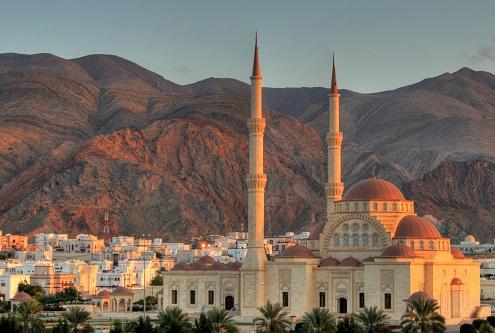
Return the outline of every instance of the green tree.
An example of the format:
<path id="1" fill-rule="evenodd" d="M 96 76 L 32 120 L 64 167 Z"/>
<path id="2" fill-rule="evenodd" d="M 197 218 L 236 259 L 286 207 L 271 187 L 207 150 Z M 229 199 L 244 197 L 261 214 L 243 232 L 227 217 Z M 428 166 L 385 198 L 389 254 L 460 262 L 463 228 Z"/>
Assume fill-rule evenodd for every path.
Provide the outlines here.
<path id="1" fill-rule="evenodd" d="M 261 312 L 261 316 L 254 319 L 253 322 L 256 326 L 257 332 L 278 333 L 286 332 L 290 330 L 291 326 L 291 322 L 288 317 L 288 312 L 283 310 L 282 306 L 278 303 L 273 304 L 269 301 L 263 306 L 257 309 Z"/>
<path id="2" fill-rule="evenodd" d="M 4 316 L 0 317 L 0 332 L 20 332 L 21 330 L 21 326 L 18 317 L 11 313 L 10 313 L 6 316 Z"/>
<path id="3" fill-rule="evenodd" d="M 149 317 L 144 318 L 143 316 L 140 316 L 137 322 L 134 322 L 134 324 L 131 329 L 130 332 L 135 333 L 155 333 L 156 331 L 153 327 L 153 326 Z M 177 333 L 182 333 L 181 331 L 177 331 Z"/>
<path id="4" fill-rule="evenodd" d="M 373 307 L 366 307 L 356 315 L 356 321 L 360 324 L 362 328 L 364 333 L 391 333 L 388 322 L 391 318 L 381 310 L 375 306 Z"/>
<path id="5" fill-rule="evenodd" d="M 166 307 L 165 311 L 161 311 L 158 316 L 159 328 L 159 333 L 187 333 L 191 331 L 191 325 L 189 322 L 189 318 L 187 314 L 182 312 L 181 308 L 175 307 Z"/>
<path id="6" fill-rule="evenodd" d="M 477 332 L 473 325 L 467 323 L 460 326 L 460 333 L 477 333 Z"/>
<path id="7" fill-rule="evenodd" d="M 482 324 L 486 322 L 486 320 L 482 319 L 474 319 L 472 323 L 476 330 L 479 330 Z"/>
<path id="8" fill-rule="evenodd" d="M 71 328 L 67 320 L 60 318 L 57 323 L 53 328 L 52 333 L 69 333 L 71 332 Z"/>
<path id="9" fill-rule="evenodd" d="M 31 296 L 36 298 L 44 295 L 44 291 L 41 286 L 28 284 L 26 280 L 23 280 L 25 281 L 19 283 L 18 288 L 18 292 L 25 292 Z"/>
<path id="10" fill-rule="evenodd" d="M 204 312 L 203 311 L 200 315 L 199 319 L 195 319 L 194 323 L 194 327 L 192 331 L 194 333 L 212 333 L 213 329 L 212 326 Z"/>
<path id="11" fill-rule="evenodd" d="M 315 308 L 310 312 L 306 312 L 303 317 L 302 322 L 304 329 L 309 333 L 335 333 L 336 327 L 335 317 L 330 313 L 328 309 L 324 308 Z"/>
<path id="12" fill-rule="evenodd" d="M 154 286 L 163 286 L 163 276 L 160 271 L 158 271 L 154 278 L 151 281 L 151 285 Z"/>
<path id="13" fill-rule="evenodd" d="M 494 333 L 494 329 L 493 328 L 488 322 L 484 322 L 480 327 L 478 331 L 480 333 Z"/>
<path id="14" fill-rule="evenodd" d="M 29 300 L 31 301 L 21 302 L 16 308 L 16 312 L 20 322 L 20 328 L 19 332 L 26 333 L 40 333 L 45 331 L 45 327 L 43 321 L 40 319 L 38 314 L 43 310 L 43 306 L 38 302 L 34 300 Z"/>
<path id="15" fill-rule="evenodd" d="M 494 327 L 495 327 L 495 316 L 490 316 L 486 318 L 487 322 L 490 323 L 491 326 Z"/>
<path id="16" fill-rule="evenodd" d="M 353 315 L 347 315 L 342 320 L 338 322 L 337 327 L 336 333 L 361 333 L 362 331 L 361 327 L 356 321 Z"/>
<path id="17" fill-rule="evenodd" d="M 442 333 L 446 332 L 445 322 L 445 318 L 438 313 L 439 307 L 435 300 L 416 299 L 408 301 L 406 311 L 402 317 L 401 324 L 403 333 L 417 333 L 421 332 L 436 333 Z"/>
<path id="18" fill-rule="evenodd" d="M 220 309 L 215 307 L 207 312 L 207 318 L 211 325 L 214 333 L 223 333 L 225 332 L 230 333 L 234 333 L 240 331 L 234 324 L 233 316 L 227 311 L 223 309 Z"/>
<path id="19" fill-rule="evenodd" d="M 123 326 L 121 322 L 117 320 L 118 321 L 114 321 L 114 322 L 111 329 L 110 328 L 109 333 L 125 333 L 124 327 Z"/>
<path id="20" fill-rule="evenodd" d="M 87 321 L 91 318 L 90 313 L 82 307 L 78 306 L 74 306 L 69 308 L 66 313 L 63 314 L 64 319 L 68 322 L 71 328 L 71 332 L 75 333 L 79 332 L 83 332 L 84 328 L 89 325 L 86 325 Z"/>

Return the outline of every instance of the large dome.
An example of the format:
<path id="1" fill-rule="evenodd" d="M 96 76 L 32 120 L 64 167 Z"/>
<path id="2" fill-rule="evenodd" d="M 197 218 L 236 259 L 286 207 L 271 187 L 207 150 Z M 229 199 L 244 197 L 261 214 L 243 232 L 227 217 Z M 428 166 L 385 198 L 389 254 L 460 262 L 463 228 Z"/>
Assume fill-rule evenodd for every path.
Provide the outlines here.
<path id="1" fill-rule="evenodd" d="M 406 200 L 401 192 L 395 185 L 390 182 L 380 179 L 372 178 L 370 179 L 362 180 L 350 187 L 348 191 L 344 194 L 343 199 L 344 201 L 348 200 L 361 201 L 370 201 L 374 200 L 383 201 L 401 201 Z"/>
<path id="2" fill-rule="evenodd" d="M 394 245 L 387 247 L 382 253 L 380 257 L 389 258 L 412 258 L 416 257 L 414 250 L 408 247 L 401 245 Z"/>
<path id="3" fill-rule="evenodd" d="M 394 238 L 407 238 L 428 239 L 443 238 L 435 227 L 435 226 L 425 219 L 417 216 L 410 215 L 402 218 L 398 225 L 395 233 Z"/>

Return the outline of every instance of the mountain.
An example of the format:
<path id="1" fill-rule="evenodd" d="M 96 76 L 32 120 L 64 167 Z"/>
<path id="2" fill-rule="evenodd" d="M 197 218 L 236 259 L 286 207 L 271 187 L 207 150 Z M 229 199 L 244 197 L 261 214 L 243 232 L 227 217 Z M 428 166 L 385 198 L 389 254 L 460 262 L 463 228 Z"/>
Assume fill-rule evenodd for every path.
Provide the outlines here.
<path id="1" fill-rule="evenodd" d="M 246 224 L 246 189 L 244 184 L 247 162 L 247 130 L 245 125 L 249 110 L 249 85 L 236 80 L 211 78 L 188 85 L 178 85 L 125 59 L 107 55 L 94 55 L 68 60 L 48 54 L 25 55 L 4 53 L 0 58 L 0 225 L 5 231 L 23 232 L 56 231 L 101 233 L 104 213 L 109 209 L 116 231 L 129 234 L 153 233 L 168 239 L 184 239 L 194 235 L 235 230 Z M 448 173 L 454 183 L 468 181 L 473 188 L 487 171 L 471 161 L 490 164 L 495 154 L 493 129 L 495 76 L 485 72 L 476 72 L 465 68 L 451 74 L 445 74 L 394 90 L 373 94 L 362 94 L 342 89 L 342 125 L 345 133 L 344 150 L 344 177 L 347 185 L 369 176 L 371 172 L 399 184 L 410 197 L 416 199 L 420 214 L 431 212 L 445 227 L 445 231 L 460 237 L 472 229 L 478 236 L 493 237 L 491 217 L 495 210 L 476 195 L 461 206 L 453 200 L 437 201 L 450 191 L 449 184 L 435 181 L 435 187 L 426 186 L 431 178 L 440 180 Z M 264 88 L 265 111 L 268 123 L 265 138 L 267 174 L 266 215 L 267 227 L 275 232 L 305 228 L 315 214 L 318 221 L 324 218 L 324 182 L 326 166 L 324 136 L 328 105 L 327 88 Z M 466 179 L 456 168 L 469 170 L 480 176 Z M 470 213 L 483 209 L 485 218 Z M 472 227 L 480 223 L 489 227 Z M 488 187 L 478 186 L 481 192 Z"/>

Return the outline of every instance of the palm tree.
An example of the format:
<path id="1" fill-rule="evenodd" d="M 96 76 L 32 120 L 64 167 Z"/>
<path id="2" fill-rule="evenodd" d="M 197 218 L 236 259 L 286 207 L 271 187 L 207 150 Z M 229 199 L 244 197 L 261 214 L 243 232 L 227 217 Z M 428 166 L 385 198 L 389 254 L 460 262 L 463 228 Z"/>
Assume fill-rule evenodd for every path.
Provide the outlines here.
<path id="1" fill-rule="evenodd" d="M 191 328 L 191 324 L 189 322 L 189 318 L 187 314 L 182 312 L 181 308 L 175 307 L 166 307 L 165 311 L 161 311 L 158 316 L 159 327 L 159 331 L 163 333 L 185 333 L 190 332 Z"/>
<path id="2" fill-rule="evenodd" d="M 137 322 L 133 322 L 131 326 L 127 327 L 127 324 L 126 327 L 126 331 L 128 328 L 128 332 L 141 333 L 151 333 L 158 332 L 154 329 L 150 319 L 148 316 L 145 318 L 142 316 L 140 316 Z M 182 331 L 178 331 L 176 332 L 180 332 Z"/>
<path id="3" fill-rule="evenodd" d="M 11 313 L 10 313 L 6 316 L 1 316 L 0 319 L 0 332 L 17 332 L 21 331 L 20 321 L 19 320 L 16 316 Z"/>
<path id="4" fill-rule="evenodd" d="M 76 307 L 70 307 L 67 312 L 63 314 L 63 316 L 67 321 L 70 324 L 72 333 L 76 333 L 80 331 L 80 327 L 88 321 L 91 317 L 89 312 L 83 308 L 78 306 L 74 306 Z"/>
<path id="5" fill-rule="evenodd" d="M 401 324 L 403 333 L 442 333 L 446 332 L 445 322 L 445 318 L 438 313 L 439 306 L 435 300 L 416 299 L 408 301 L 407 308 L 402 318 Z"/>
<path id="6" fill-rule="evenodd" d="M 325 308 L 314 308 L 310 313 L 306 312 L 303 317 L 302 323 L 304 328 L 306 329 L 308 333 L 335 333 L 336 327 L 335 319 L 333 315 Z"/>
<path id="7" fill-rule="evenodd" d="M 31 301 L 21 302 L 16 309 L 16 311 L 20 321 L 20 332 L 25 333 L 37 333 L 45 331 L 45 327 L 43 321 L 39 318 L 38 313 L 43 310 L 43 306 L 38 302 L 34 300 L 29 300 Z"/>
<path id="8" fill-rule="evenodd" d="M 361 327 L 356 321 L 354 317 L 354 315 L 346 315 L 342 320 L 338 322 L 337 327 L 336 333 L 361 333 L 362 331 Z"/>
<path id="9" fill-rule="evenodd" d="M 484 322 L 480 327 L 479 329 L 479 333 L 494 333 L 494 329 L 493 328 L 488 322 Z"/>
<path id="10" fill-rule="evenodd" d="M 356 319 L 363 329 L 363 333 L 388 333 L 392 332 L 388 325 L 388 321 L 390 318 L 383 310 L 379 310 L 376 306 L 372 307 L 366 307 L 356 315 Z"/>
<path id="11" fill-rule="evenodd" d="M 291 326 L 291 322 L 288 317 L 288 312 L 283 310 L 282 306 L 278 303 L 273 304 L 269 301 L 263 306 L 258 308 L 262 315 L 261 317 L 256 317 L 253 322 L 256 326 L 258 332 L 275 333 L 282 333 L 290 330 Z"/>
<path id="12" fill-rule="evenodd" d="M 192 331 L 194 333 L 212 333 L 213 328 L 206 315 L 204 312 L 201 312 L 200 317 L 194 321 L 194 327 Z"/>
<path id="13" fill-rule="evenodd" d="M 234 324 L 233 316 L 229 314 L 226 310 L 217 308 L 213 308 L 207 312 L 207 318 L 210 323 L 212 327 L 212 332 L 215 333 L 225 333 L 223 332 L 234 333 L 240 331 Z"/>

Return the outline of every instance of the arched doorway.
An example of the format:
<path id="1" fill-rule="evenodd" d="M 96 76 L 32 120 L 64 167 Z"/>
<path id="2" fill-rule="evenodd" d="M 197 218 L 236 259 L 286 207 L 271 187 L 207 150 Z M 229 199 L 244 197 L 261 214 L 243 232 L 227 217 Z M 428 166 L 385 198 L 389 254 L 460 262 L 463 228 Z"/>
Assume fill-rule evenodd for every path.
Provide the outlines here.
<path id="1" fill-rule="evenodd" d="M 452 318 L 456 318 L 461 317 L 462 299 L 462 294 L 464 285 L 462 281 L 458 278 L 454 278 L 451 282 L 451 314 Z"/>
<path id="2" fill-rule="evenodd" d="M 226 296 L 225 301 L 225 310 L 229 311 L 233 309 L 235 305 L 234 301 L 234 297 L 229 295 L 230 296 Z"/>
<path id="3" fill-rule="evenodd" d="M 347 299 L 343 297 L 342 297 L 338 299 L 338 313 L 344 314 L 347 313 Z"/>

